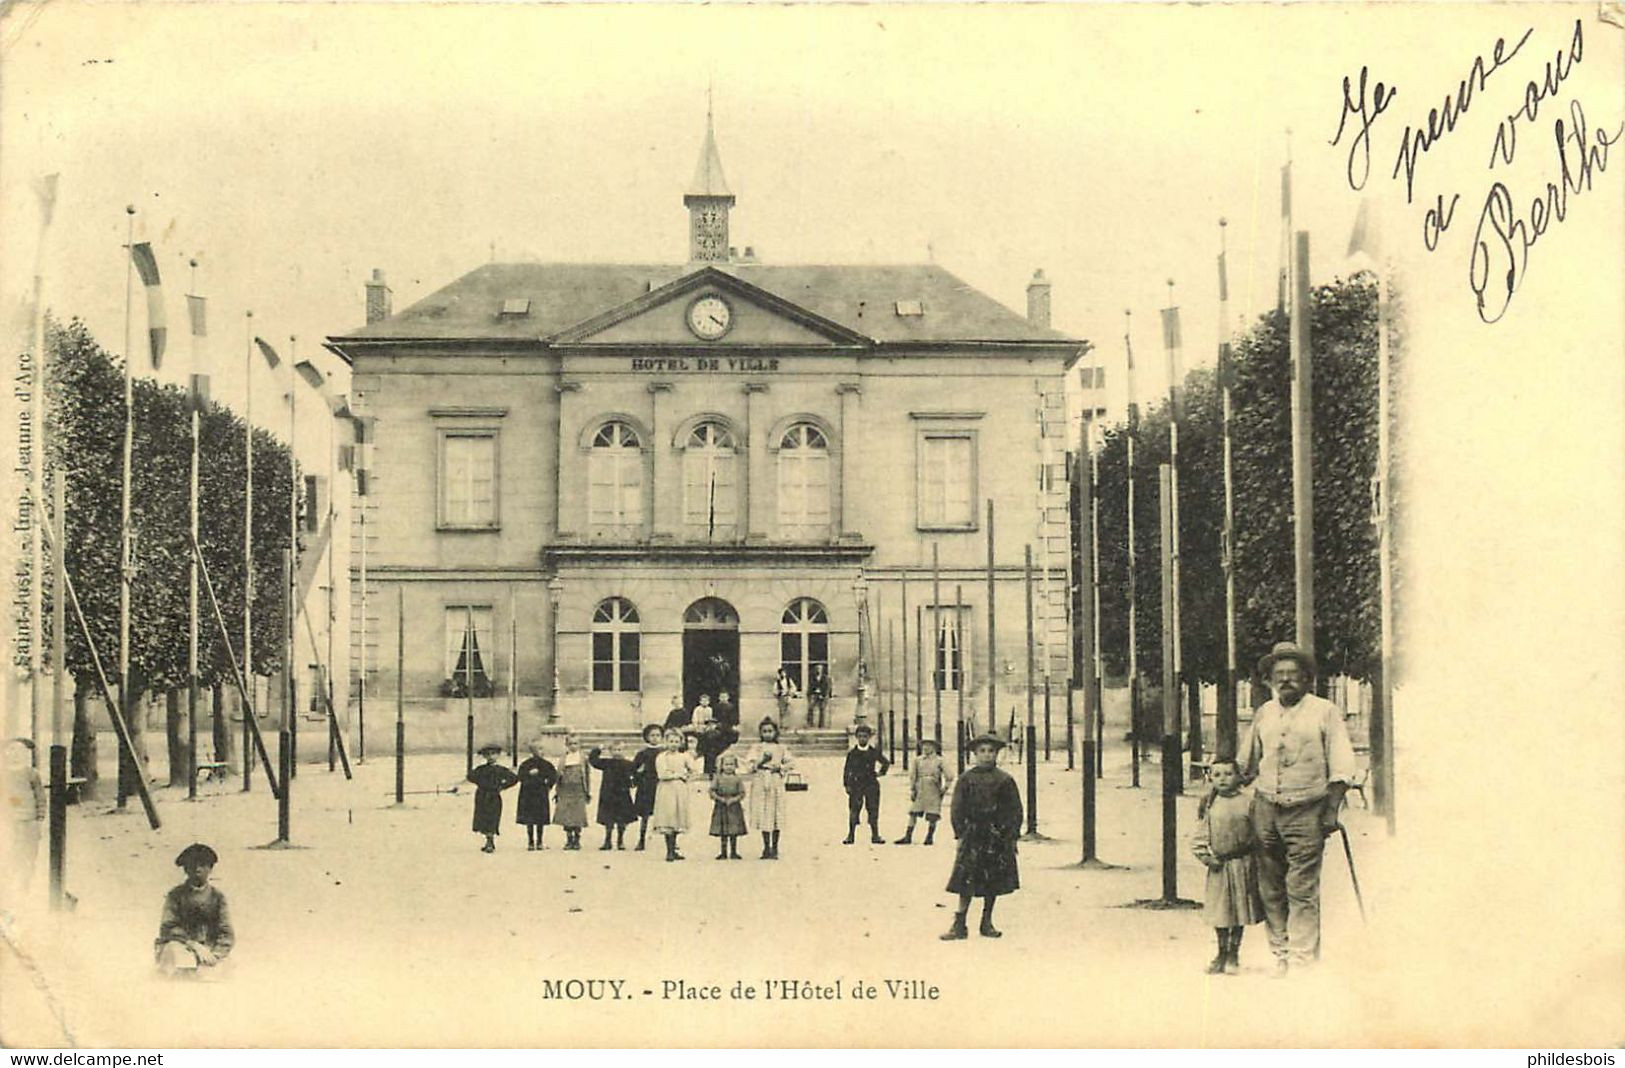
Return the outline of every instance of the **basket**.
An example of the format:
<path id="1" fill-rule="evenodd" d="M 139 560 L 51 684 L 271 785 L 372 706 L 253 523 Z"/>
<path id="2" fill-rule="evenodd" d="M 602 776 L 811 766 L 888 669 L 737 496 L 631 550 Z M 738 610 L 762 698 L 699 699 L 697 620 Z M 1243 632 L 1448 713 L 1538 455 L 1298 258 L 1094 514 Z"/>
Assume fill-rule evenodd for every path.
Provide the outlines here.
<path id="1" fill-rule="evenodd" d="M 784 789 L 787 792 L 805 792 L 809 790 L 809 785 L 801 774 L 793 772 L 785 774 Z"/>

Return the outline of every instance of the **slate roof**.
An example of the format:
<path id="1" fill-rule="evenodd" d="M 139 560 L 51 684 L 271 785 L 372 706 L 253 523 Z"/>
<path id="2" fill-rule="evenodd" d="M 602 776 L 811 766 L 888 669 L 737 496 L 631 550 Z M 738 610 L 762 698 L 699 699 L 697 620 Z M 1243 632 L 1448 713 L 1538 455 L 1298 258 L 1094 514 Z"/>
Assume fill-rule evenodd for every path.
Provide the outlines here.
<path id="1" fill-rule="evenodd" d="M 709 265 L 878 342 L 1081 342 L 1053 329 L 1041 328 L 936 265 L 835 265 L 801 266 L 749 263 Z M 333 340 L 448 339 L 513 339 L 548 338 L 708 265 L 562 264 L 486 264 L 388 318 Z M 529 299 L 529 315 L 500 315 L 505 301 Z M 895 310 L 897 301 L 920 301 L 922 315 L 901 317 Z"/>

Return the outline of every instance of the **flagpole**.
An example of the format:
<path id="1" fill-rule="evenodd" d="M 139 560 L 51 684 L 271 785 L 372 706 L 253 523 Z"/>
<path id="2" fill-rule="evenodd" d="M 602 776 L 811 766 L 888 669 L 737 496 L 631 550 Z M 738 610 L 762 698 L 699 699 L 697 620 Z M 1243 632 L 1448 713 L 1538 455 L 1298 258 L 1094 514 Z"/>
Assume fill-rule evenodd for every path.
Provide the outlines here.
<path id="1" fill-rule="evenodd" d="M 1127 357 L 1127 375 L 1126 380 L 1128 419 L 1126 445 L 1128 652 L 1131 757 L 1131 786 L 1140 786 L 1141 742 L 1139 732 L 1139 697 L 1140 685 L 1137 651 L 1137 598 L 1135 528 L 1135 443 L 1138 427 L 1138 411 L 1131 340 L 1131 310 L 1125 309 L 1125 346 Z"/>
<path id="2" fill-rule="evenodd" d="M 355 490 L 352 503 L 356 511 L 359 545 L 359 627 L 352 623 L 352 631 L 358 635 L 357 708 L 357 764 L 365 762 L 365 706 L 367 687 L 367 606 L 368 582 L 367 569 L 366 492 L 367 466 L 370 462 L 370 443 L 362 416 L 353 421 L 357 437 L 356 454 L 352 467 L 352 483 Z"/>
<path id="3" fill-rule="evenodd" d="M 41 218 L 36 249 L 31 318 L 29 421 L 31 435 L 29 453 L 29 567 L 28 600 L 29 738 L 33 744 L 30 754 L 31 765 L 38 769 L 40 757 L 40 708 L 42 700 L 43 580 L 45 563 L 40 528 L 44 518 L 44 455 L 46 444 L 44 393 L 46 386 L 46 364 L 43 343 L 43 269 L 46 236 L 53 208 L 55 176 L 50 176 L 40 190 Z M 58 740 L 53 732 L 53 745 Z"/>
<path id="4" fill-rule="evenodd" d="M 289 740 L 287 777 L 291 778 L 297 775 L 298 710 L 297 705 L 297 675 L 294 664 L 297 641 L 293 622 L 298 596 L 298 466 L 295 446 L 297 421 L 296 400 L 298 376 L 295 368 L 297 361 L 297 337 L 289 335 L 290 350 L 287 362 L 288 366 L 289 429 L 288 444 L 290 471 L 288 573 L 287 589 L 289 620 L 287 631 L 287 670 L 288 690 L 286 732 Z"/>
<path id="5" fill-rule="evenodd" d="M 198 635 L 199 594 L 196 554 L 189 554 L 188 595 L 189 600 L 187 725 L 188 735 L 188 777 L 187 800 L 197 800 L 197 708 L 199 692 Z M 199 322 L 189 315 L 192 363 L 190 467 L 189 480 L 189 529 L 192 542 L 197 544 L 199 533 L 199 457 L 200 409 L 203 401 L 199 349 Z M 190 288 L 195 299 L 197 294 L 196 277 L 198 262 L 195 257 L 190 259 Z"/>
<path id="6" fill-rule="evenodd" d="M 242 668 L 245 684 L 254 687 L 252 630 L 254 590 L 253 541 L 253 443 L 252 400 L 254 394 L 252 369 L 254 364 L 253 311 L 248 309 L 245 313 L 245 396 L 244 409 L 245 495 L 243 553 L 244 578 L 243 583 L 243 649 Z M 243 792 L 251 791 L 253 760 L 250 718 L 253 713 L 250 702 L 243 706 Z"/>
<path id="7" fill-rule="evenodd" d="M 326 661 L 323 674 L 330 716 L 335 716 L 334 651 L 334 635 L 337 617 L 336 604 L 337 586 L 336 563 L 336 529 L 337 445 L 336 432 L 338 413 L 334 412 L 328 422 L 328 452 L 327 514 L 328 536 L 326 545 L 327 569 L 327 612 Z M 329 772 L 335 771 L 337 724 L 329 732 Z"/>
<path id="8" fill-rule="evenodd" d="M 1182 742 L 1180 716 L 1185 709 L 1178 689 L 1184 681 L 1182 655 L 1181 568 L 1181 550 L 1179 500 L 1179 467 L 1178 436 L 1182 405 L 1183 382 L 1182 341 L 1178 307 L 1174 305 L 1174 279 L 1167 279 L 1169 297 L 1165 315 L 1169 409 L 1169 489 L 1170 495 L 1172 612 L 1164 624 L 1172 629 L 1171 642 L 1176 702 L 1175 741 Z M 1200 725 L 1196 722 L 1187 726 L 1191 733 L 1192 758 L 1200 758 Z M 1179 790 L 1183 788 L 1183 768 L 1176 762 L 1174 781 Z M 1176 751 L 1184 751 L 1181 743 Z"/>
<path id="9" fill-rule="evenodd" d="M 1238 746 L 1234 542 L 1234 497 L 1232 440 L 1231 436 L 1233 360 L 1228 308 L 1226 219 L 1220 218 L 1221 251 L 1218 262 L 1220 305 L 1219 382 L 1220 386 L 1222 471 L 1224 504 L 1221 531 L 1221 564 L 1225 585 L 1225 664 L 1217 721 L 1217 754 L 1222 757 L 1234 757 Z"/>
<path id="10" fill-rule="evenodd" d="M 1312 389 L 1309 269 L 1309 232 L 1301 231 L 1295 234 L 1293 305 L 1290 326 L 1293 502 L 1295 575 L 1295 627 L 1297 644 L 1312 655 L 1315 641 L 1313 569 L 1314 526 L 1313 521 Z"/>
<path id="11" fill-rule="evenodd" d="M 1379 563 L 1380 666 L 1379 682 L 1382 720 L 1379 775 L 1376 784 L 1388 835 L 1396 832 L 1394 785 L 1393 620 L 1393 581 L 1391 551 L 1391 518 L 1389 506 L 1390 448 L 1390 385 L 1389 319 L 1391 312 L 1387 266 L 1379 263 L 1378 332 L 1378 405 L 1377 518 Z"/>
<path id="12" fill-rule="evenodd" d="M 124 324 L 124 396 L 125 418 L 122 458 L 120 541 L 119 571 L 120 575 L 118 688 L 118 702 L 121 708 L 130 713 L 129 729 L 133 732 L 141 729 L 141 716 L 128 703 L 130 644 L 129 634 L 132 569 L 131 489 L 133 461 L 133 370 L 132 309 L 134 261 L 133 227 L 136 208 L 127 204 L 126 289 Z M 121 748 L 116 790 L 116 807 L 121 810 L 127 806 L 126 774 L 132 772 Z"/>
<path id="13" fill-rule="evenodd" d="M 1092 622 L 1094 640 L 1092 646 L 1092 677 L 1089 684 L 1093 693 L 1095 758 L 1094 775 L 1098 779 L 1103 773 L 1104 748 L 1103 671 L 1100 590 L 1099 481 L 1099 460 L 1100 448 L 1094 433 L 1092 414 L 1088 432 L 1090 507 L 1090 587 Z M 1098 388 L 1102 388 L 1104 356 L 1101 352 L 1094 377 Z"/>

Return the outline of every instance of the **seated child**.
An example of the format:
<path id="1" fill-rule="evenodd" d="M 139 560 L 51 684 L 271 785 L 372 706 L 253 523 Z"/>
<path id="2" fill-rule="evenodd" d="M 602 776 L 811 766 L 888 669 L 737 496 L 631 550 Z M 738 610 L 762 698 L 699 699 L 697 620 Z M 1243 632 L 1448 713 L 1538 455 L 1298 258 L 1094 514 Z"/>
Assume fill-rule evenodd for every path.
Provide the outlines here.
<path id="1" fill-rule="evenodd" d="M 197 978 L 201 970 L 216 967 L 226 959 L 234 946 L 234 933 L 225 896 L 208 882 L 218 859 L 216 852 L 205 844 L 195 843 L 185 848 L 174 860 L 186 873 L 185 881 L 170 890 L 165 897 L 158 935 L 155 941 L 155 959 L 161 974 L 181 978 Z"/>

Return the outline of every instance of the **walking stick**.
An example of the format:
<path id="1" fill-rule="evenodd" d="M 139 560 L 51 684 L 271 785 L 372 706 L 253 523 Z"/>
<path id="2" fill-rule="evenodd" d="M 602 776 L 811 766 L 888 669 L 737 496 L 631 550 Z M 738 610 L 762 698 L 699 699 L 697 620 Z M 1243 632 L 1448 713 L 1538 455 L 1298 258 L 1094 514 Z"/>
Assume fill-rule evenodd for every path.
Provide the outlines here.
<path id="1" fill-rule="evenodd" d="M 1350 841 L 1346 827 L 1339 823 L 1338 830 L 1341 837 L 1352 885 L 1363 924 L 1367 922 L 1363 899 L 1354 863 Z"/>

